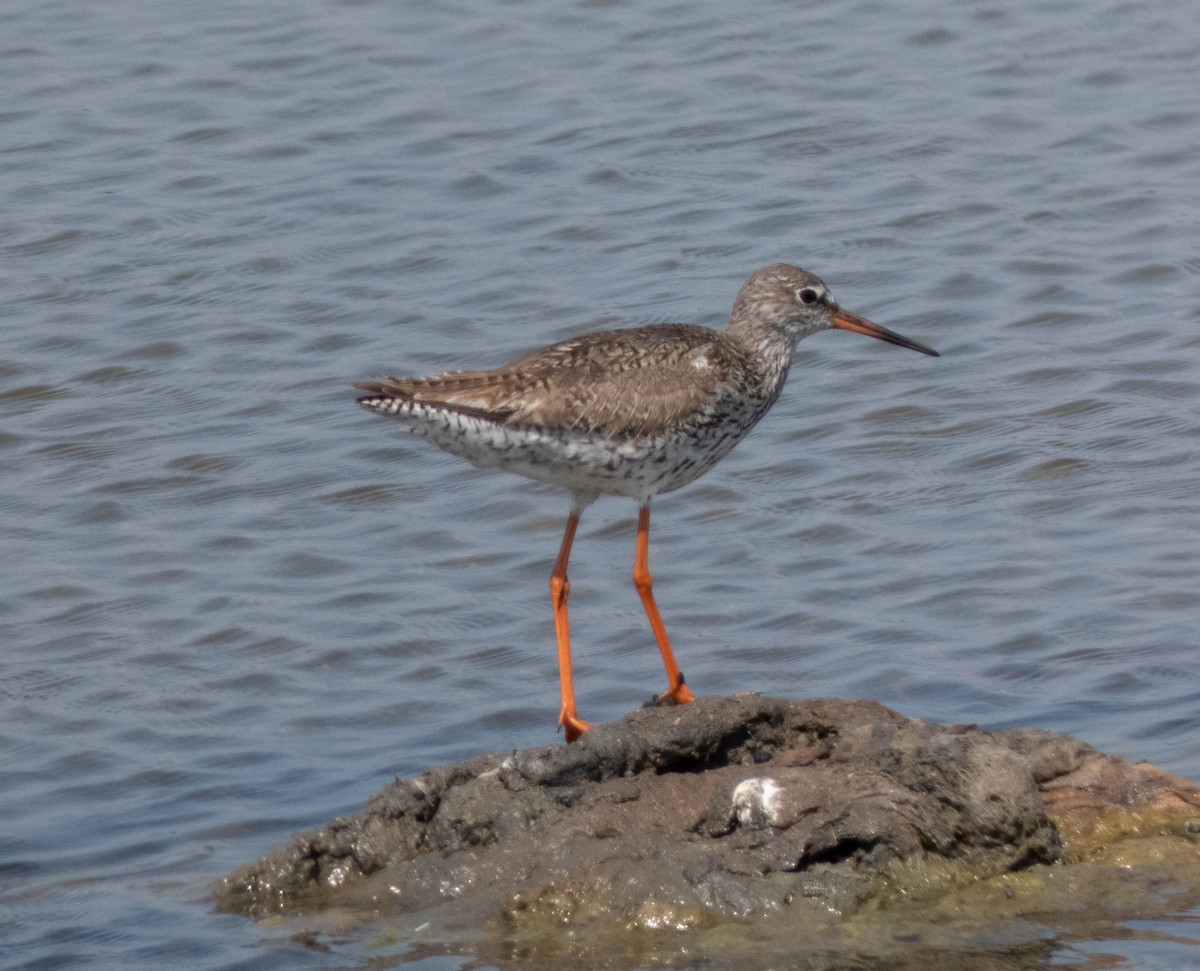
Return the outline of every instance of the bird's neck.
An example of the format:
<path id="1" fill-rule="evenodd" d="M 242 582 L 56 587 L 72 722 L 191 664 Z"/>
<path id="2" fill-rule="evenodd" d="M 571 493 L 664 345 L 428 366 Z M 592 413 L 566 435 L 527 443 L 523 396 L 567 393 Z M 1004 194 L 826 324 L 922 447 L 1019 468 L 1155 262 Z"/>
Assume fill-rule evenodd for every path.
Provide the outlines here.
<path id="1" fill-rule="evenodd" d="M 763 390 L 772 400 L 779 393 L 789 370 L 796 342 L 791 335 L 776 328 L 738 326 L 738 321 L 732 321 L 726 332 L 752 357 Z"/>

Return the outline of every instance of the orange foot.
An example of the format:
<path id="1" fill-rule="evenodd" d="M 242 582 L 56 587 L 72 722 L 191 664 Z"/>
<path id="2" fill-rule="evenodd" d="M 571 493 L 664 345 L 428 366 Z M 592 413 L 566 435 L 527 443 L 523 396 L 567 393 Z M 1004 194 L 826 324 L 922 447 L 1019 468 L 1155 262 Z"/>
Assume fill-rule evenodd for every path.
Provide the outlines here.
<path id="1" fill-rule="evenodd" d="M 654 705 L 658 706 L 671 705 L 681 705 L 694 701 L 695 697 L 681 678 L 679 685 L 669 689 L 655 698 Z"/>
<path id="2" fill-rule="evenodd" d="M 591 724 L 579 718 L 573 710 L 569 712 L 564 708 L 560 715 L 559 724 L 564 730 L 566 742 L 571 743 L 575 741 L 585 732 L 592 728 Z"/>

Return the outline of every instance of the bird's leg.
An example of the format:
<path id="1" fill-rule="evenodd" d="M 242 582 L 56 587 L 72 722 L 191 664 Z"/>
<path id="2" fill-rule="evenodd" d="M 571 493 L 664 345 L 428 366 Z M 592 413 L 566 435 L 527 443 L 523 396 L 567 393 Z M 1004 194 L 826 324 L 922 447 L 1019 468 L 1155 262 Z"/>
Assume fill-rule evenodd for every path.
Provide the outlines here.
<path id="1" fill-rule="evenodd" d="M 567 743 L 573 742 L 592 726 L 577 716 L 573 685 L 567 605 L 570 589 L 566 571 L 570 553 L 579 520 L 580 507 L 576 503 L 568 517 L 560 550 L 551 575 L 550 584 L 556 634 L 561 690 L 561 706 L 559 724 L 564 730 Z"/>
<path id="2" fill-rule="evenodd" d="M 652 578 L 648 566 L 649 505 L 644 505 L 640 508 L 639 515 L 633 578 L 657 642 L 668 677 L 668 690 L 657 698 L 657 704 L 681 704 L 693 701 L 694 696 L 685 683 L 684 677 L 677 664 L 652 592 Z"/>

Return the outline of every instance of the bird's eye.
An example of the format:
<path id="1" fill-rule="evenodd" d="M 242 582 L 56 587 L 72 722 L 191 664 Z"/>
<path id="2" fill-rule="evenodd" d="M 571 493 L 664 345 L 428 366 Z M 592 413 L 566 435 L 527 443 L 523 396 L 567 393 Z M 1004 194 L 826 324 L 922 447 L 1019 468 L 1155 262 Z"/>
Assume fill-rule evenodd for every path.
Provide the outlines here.
<path id="1" fill-rule="evenodd" d="M 804 287 L 796 290 L 795 294 L 797 298 L 802 304 L 811 305 L 819 302 L 821 295 L 817 290 L 811 287 Z"/>

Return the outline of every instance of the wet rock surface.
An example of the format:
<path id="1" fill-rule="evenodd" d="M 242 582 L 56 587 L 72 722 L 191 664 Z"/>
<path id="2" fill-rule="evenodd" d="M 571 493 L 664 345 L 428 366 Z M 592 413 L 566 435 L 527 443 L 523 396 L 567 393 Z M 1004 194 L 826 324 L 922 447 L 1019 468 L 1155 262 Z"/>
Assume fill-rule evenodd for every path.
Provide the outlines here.
<path id="1" fill-rule="evenodd" d="M 563 948 L 661 930 L 703 932 L 708 941 L 738 940 L 752 927 L 756 935 L 803 933 L 810 942 L 817 928 L 844 935 L 847 920 L 919 903 L 944 923 L 967 888 L 989 910 L 1037 911 L 1039 878 L 1069 864 L 1092 864 L 1087 880 L 1101 878 L 1109 865 L 1128 865 L 1130 839 L 1171 841 L 1157 857 L 1199 862 L 1200 787 L 1147 765 L 1108 756 L 1079 741 L 1039 730 L 982 731 L 906 718 L 873 702 L 789 701 L 744 696 L 705 699 L 677 708 L 649 708 L 595 728 L 575 744 L 496 753 L 396 782 L 371 799 L 363 814 L 297 837 L 257 862 L 238 868 L 215 888 L 219 909 L 256 916 L 336 913 L 342 925 L 411 915 L 423 928 L 483 928 L 529 959 L 545 951 L 563 960 Z M 1125 852 L 1125 864 L 1106 861 L 1114 852 Z"/>

